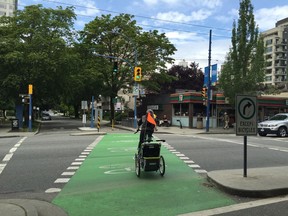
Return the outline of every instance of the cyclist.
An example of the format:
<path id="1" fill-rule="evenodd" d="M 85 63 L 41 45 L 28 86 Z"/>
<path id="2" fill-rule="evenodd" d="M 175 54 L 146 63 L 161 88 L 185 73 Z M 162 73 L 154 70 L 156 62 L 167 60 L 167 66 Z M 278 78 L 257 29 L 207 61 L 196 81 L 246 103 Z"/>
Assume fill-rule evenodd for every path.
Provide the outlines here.
<path id="1" fill-rule="evenodd" d="M 140 126 L 141 128 L 141 129 L 138 146 L 138 150 L 139 150 L 141 145 L 145 140 L 145 138 L 146 134 L 148 138 L 148 142 L 152 140 L 152 135 L 155 129 L 157 131 L 156 124 L 154 117 L 154 113 L 152 109 L 148 109 L 146 112 L 146 114 L 142 116 L 140 120 L 138 122 L 138 129 L 136 130 L 140 130 Z"/>

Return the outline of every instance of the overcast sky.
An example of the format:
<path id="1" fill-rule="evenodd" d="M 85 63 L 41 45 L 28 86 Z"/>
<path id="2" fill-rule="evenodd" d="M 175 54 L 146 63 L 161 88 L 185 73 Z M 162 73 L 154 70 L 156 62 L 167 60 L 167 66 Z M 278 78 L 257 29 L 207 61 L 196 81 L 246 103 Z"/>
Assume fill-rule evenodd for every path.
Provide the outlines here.
<path id="1" fill-rule="evenodd" d="M 75 29 L 82 29 L 84 25 L 92 20 L 97 16 L 104 14 L 118 15 L 120 13 L 127 13 L 135 15 L 135 19 L 137 20 L 137 24 L 147 31 L 153 29 L 157 29 L 160 33 L 164 32 L 169 39 L 175 46 L 178 49 L 173 57 L 177 60 L 185 59 L 188 62 L 194 61 L 199 64 L 202 69 L 208 65 L 209 30 L 212 29 L 211 63 L 223 63 L 231 43 L 231 34 L 232 24 L 234 20 L 238 21 L 239 0 L 76 0 L 19 0 L 19 10 L 23 9 L 25 6 L 33 4 L 41 4 L 45 7 L 55 8 L 57 6 L 75 6 L 75 11 L 77 15 L 77 20 L 75 24 Z M 275 27 L 275 23 L 279 20 L 288 17 L 288 0 L 251 0 L 253 6 L 256 23 L 259 27 L 260 31 L 264 31 L 271 28 Z"/>

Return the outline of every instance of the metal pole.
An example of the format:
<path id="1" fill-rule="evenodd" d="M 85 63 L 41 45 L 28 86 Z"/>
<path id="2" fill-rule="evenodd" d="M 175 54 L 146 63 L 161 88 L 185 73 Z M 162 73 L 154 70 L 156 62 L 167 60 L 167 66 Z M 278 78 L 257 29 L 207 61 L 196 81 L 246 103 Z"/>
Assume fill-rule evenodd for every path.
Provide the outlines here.
<path id="1" fill-rule="evenodd" d="M 247 177 L 247 136 L 244 136 L 244 165 L 243 176 L 246 177 Z"/>
<path id="2" fill-rule="evenodd" d="M 134 127 L 136 130 L 137 126 L 137 95 L 135 95 L 134 100 Z M 134 49 L 135 55 L 134 53 L 135 59 L 134 65 L 135 67 L 138 66 L 138 62 L 136 61 L 138 61 L 137 57 L 138 57 L 136 45 L 135 47 L 135 43 L 134 45 Z M 139 84 L 135 81 L 134 83 L 135 87 L 138 87 L 137 90 L 138 88 L 138 94 L 139 96 Z M 134 71 L 133 72 L 134 74 Z"/>
<path id="3" fill-rule="evenodd" d="M 134 127 L 136 130 L 137 126 L 137 103 L 136 105 L 137 101 L 137 95 L 134 95 Z M 135 81 L 134 87 L 135 85 L 135 89 L 137 87 L 137 83 Z"/>
<path id="4" fill-rule="evenodd" d="M 91 122 L 90 127 L 93 128 L 94 128 L 94 96 L 92 96 L 92 100 L 91 104 L 92 102 L 91 107 Z"/>
<path id="5" fill-rule="evenodd" d="M 206 132 L 209 132 L 209 127 L 210 121 L 209 123 L 210 115 L 210 95 L 211 83 L 210 76 L 211 60 L 211 47 L 212 39 L 211 41 L 212 35 L 212 30 L 210 30 L 209 37 L 209 44 L 208 61 L 208 75 L 207 92 L 207 101 L 206 116 L 207 120 L 206 121 Z"/>
<path id="6" fill-rule="evenodd" d="M 32 130 L 32 94 L 29 94 L 29 122 L 28 120 L 29 124 L 29 132 L 33 131 Z"/>

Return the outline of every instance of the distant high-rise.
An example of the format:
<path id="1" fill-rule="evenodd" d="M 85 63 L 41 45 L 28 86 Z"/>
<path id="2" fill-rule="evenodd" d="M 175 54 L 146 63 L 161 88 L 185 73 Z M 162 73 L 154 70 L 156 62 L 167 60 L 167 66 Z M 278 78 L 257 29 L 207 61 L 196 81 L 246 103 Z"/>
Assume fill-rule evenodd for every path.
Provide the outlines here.
<path id="1" fill-rule="evenodd" d="M 13 16 L 14 11 L 16 11 L 17 10 L 18 0 L 0 0 L 0 16 L 5 16 L 3 15 L 9 16 Z"/>
<path id="2" fill-rule="evenodd" d="M 266 50 L 265 51 L 266 68 L 265 75 L 265 79 L 264 83 L 270 85 L 277 85 L 281 84 L 285 81 L 288 81 L 287 72 L 288 74 L 288 69 L 287 65 L 288 59 L 288 18 L 284 18 L 286 19 L 279 20 L 276 24 L 275 28 L 266 31 L 261 33 L 262 36 L 264 36 L 264 41 Z"/>
<path id="3" fill-rule="evenodd" d="M 186 60 L 184 58 L 183 61 L 179 62 L 178 65 L 184 67 L 188 67 L 188 62 L 184 61 Z"/>

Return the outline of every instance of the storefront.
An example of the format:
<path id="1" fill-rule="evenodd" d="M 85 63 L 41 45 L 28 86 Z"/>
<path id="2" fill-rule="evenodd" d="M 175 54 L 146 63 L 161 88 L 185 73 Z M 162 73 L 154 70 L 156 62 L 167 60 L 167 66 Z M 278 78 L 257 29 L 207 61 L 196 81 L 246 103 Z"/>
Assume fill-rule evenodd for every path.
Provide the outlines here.
<path id="1" fill-rule="evenodd" d="M 199 116 L 201 116 L 203 120 L 203 127 L 206 127 L 206 111 L 207 107 L 203 101 L 202 96 L 200 92 L 182 92 L 180 93 L 175 93 L 170 95 L 170 103 L 172 107 L 172 125 L 192 128 L 196 128 L 197 124 L 197 117 L 199 122 Z M 230 125 L 233 126 L 235 122 L 235 109 L 229 103 L 225 98 L 223 94 L 218 93 L 212 95 L 210 102 L 210 109 L 209 128 L 222 127 L 223 125 L 222 117 L 226 111 L 230 118 Z M 261 96 L 257 98 L 258 108 L 258 120 L 261 121 L 266 119 L 272 116 L 277 113 L 282 112 L 288 112 L 288 93 L 287 95 L 273 96 Z"/>

